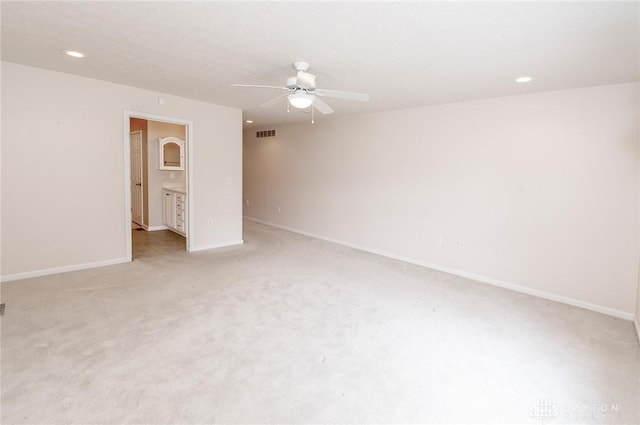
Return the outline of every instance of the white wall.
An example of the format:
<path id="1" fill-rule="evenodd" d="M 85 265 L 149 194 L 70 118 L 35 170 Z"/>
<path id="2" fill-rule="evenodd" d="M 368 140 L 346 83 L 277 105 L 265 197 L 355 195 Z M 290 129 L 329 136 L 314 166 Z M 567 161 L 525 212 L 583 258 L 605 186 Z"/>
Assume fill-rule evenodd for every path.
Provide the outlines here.
<path id="1" fill-rule="evenodd" d="M 640 278 L 639 276 L 637 292 L 636 301 L 635 320 L 634 318 L 636 332 L 638 336 L 639 342 L 640 340 Z"/>
<path id="2" fill-rule="evenodd" d="M 316 124 L 302 123 L 276 126 L 277 138 L 255 139 L 255 130 L 247 131 L 244 138 L 244 178 L 245 216 L 414 261 L 468 274 L 501 285 L 517 285 L 521 290 L 569 302 L 630 319 L 634 314 L 638 267 L 638 85 L 625 84 L 451 104 L 346 117 L 318 118 Z"/>
<path id="3" fill-rule="evenodd" d="M 637 292 L 636 295 L 636 303 L 634 323 L 636 332 L 640 343 L 640 259 L 639 257 L 638 268 Z M 639 114 L 637 118 L 640 126 L 640 115 Z M 639 192 L 638 199 L 640 204 L 640 192 Z M 637 177 L 640 179 L 640 169 Z M 640 148 L 639 150 L 639 164 L 640 162 Z M 638 219 L 640 224 L 640 213 Z M 640 183 L 639 185 L 639 189 L 640 191 Z M 639 237 L 640 240 L 640 234 Z"/>
<path id="4" fill-rule="evenodd" d="M 121 261 L 126 257 L 124 162 L 124 111 L 128 110 L 193 121 L 193 198 L 194 202 L 193 247 L 197 249 L 240 242 L 242 229 L 241 214 L 242 118 L 239 110 L 168 95 L 164 106 L 158 106 L 158 93 L 87 78 L 3 62 L 2 68 L 2 275 L 5 280 L 46 271 L 91 264 Z M 224 179 L 231 176 L 235 184 L 226 185 Z M 209 217 L 215 218 L 214 225 L 206 224 Z"/>

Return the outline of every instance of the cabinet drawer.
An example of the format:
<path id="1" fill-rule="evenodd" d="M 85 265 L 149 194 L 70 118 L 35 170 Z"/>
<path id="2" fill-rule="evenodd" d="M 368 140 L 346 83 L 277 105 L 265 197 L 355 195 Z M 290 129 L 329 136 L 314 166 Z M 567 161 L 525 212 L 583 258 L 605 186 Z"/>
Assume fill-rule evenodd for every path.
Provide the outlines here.
<path id="1" fill-rule="evenodd" d="M 185 201 L 185 195 L 180 193 L 176 193 L 176 201 L 184 203 Z"/>
<path id="2" fill-rule="evenodd" d="M 176 201 L 176 209 L 179 210 L 184 211 L 185 207 L 185 206 L 184 202 Z"/>
<path id="3" fill-rule="evenodd" d="M 184 221 L 184 211 L 179 209 L 177 209 L 176 212 L 176 221 Z"/>
<path id="4" fill-rule="evenodd" d="M 179 222 L 177 219 L 175 228 L 180 231 L 182 232 L 186 231 L 185 230 L 184 222 L 180 220 Z"/>

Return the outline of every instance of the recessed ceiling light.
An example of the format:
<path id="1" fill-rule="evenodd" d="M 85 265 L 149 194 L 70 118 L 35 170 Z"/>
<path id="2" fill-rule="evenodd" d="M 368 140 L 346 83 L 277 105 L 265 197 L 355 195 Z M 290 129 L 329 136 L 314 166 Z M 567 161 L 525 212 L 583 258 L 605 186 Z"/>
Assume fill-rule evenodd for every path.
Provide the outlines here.
<path id="1" fill-rule="evenodd" d="M 69 56 L 76 58 L 84 58 L 85 56 L 84 54 L 78 51 L 70 50 L 62 50 L 62 52 Z"/>
<path id="2" fill-rule="evenodd" d="M 249 124 L 251 124 L 255 121 L 251 120 L 246 120 L 245 122 Z"/>
<path id="3" fill-rule="evenodd" d="M 517 78 L 514 80 L 518 83 L 526 83 L 532 81 L 533 77 L 523 76 L 521 77 Z"/>

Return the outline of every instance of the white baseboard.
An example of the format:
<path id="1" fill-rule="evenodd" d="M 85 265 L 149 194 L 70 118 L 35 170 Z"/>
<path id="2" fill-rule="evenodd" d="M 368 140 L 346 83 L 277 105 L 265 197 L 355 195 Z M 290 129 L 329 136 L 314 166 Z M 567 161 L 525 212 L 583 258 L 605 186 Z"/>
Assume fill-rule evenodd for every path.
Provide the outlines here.
<path id="1" fill-rule="evenodd" d="M 144 230 L 151 231 L 168 230 L 169 228 L 165 225 L 162 225 L 158 226 L 142 226 L 146 229 Z"/>
<path id="2" fill-rule="evenodd" d="M 113 265 L 129 262 L 132 260 L 125 258 L 118 258 L 120 259 L 115 259 L 97 262 L 79 264 L 75 265 L 44 269 L 34 271 L 4 275 L 0 277 L 0 282 L 6 282 L 55 274 L 68 272 L 92 268 Z"/>
<path id="3" fill-rule="evenodd" d="M 329 238 L 261 220 L 246 216 L 244 216 L 245 219 L 292 232 L 338 244 L 371 253 L 417 265 L 459 276 L 522 293 L 582 308 L 626 320 L 630 321 L 634 321 L 634 315 L 630 313 L 554 294 L 507 282 L 447 267 L 421 261 L 408 257 L 400 256 L 390 253 L 357 245 L 342 241 Z"/>
<path id="4" fill-rule="evenodd" d="M 194 252 L 207 250 L 211 249 L 227 247 L 232 246 L 241 245 L 245 242 L 242 240 L 238 240 L 240 241 L 233 241 L 216 244 L 204 246 L 194 247 L 190 248 L 190 252 Z"/>

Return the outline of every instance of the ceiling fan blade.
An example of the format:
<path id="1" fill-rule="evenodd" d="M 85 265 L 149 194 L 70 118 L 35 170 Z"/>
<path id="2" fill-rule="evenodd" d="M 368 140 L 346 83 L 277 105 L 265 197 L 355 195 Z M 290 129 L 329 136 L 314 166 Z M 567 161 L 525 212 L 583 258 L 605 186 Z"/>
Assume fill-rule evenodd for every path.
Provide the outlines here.
<path id="1" fill-rule="evenodd" d="M 275 86 L 259 85 L 236 84 L 231 84 L 232 87 L 236 87 L 255 88 L 261 88 L 276 89 L 289 91 L 290 89 L 286 87 Z"/>
<path id="2" fill-rule="evenodd" d="M 370 98 L 368 94 L 362 93 L 350 92 L 334 90 L 320 89 L 315 89 L 314 94 L 321 96 L 339 98 L 358 101 L 368 101 Z"/>
<path id="3" fill-rule="evenodd" d="M 281 95 L 267 101 L 258 106 L 261 108 L 267 108 L 271 107 L 275 105 L 279 102 L 283 102 L 281 101 L 288 95 L 284 94 L 286 95 Z"/>
<path id="4" fill-rule="evenodd" d="M 307 72 L 301 71 L 297 71 L 296 84 L 301 87 L 309 89 L 315 89 L 316 85 L 316 76 Z"/>
<path id="5" fill-rule="evenodd" d="M 313 96 L 313 105 L 317 110 L 323 114 L 330 114 L 334 112 L 334 111 L 331 107 L 318 97 L 317 96 Z"/>

